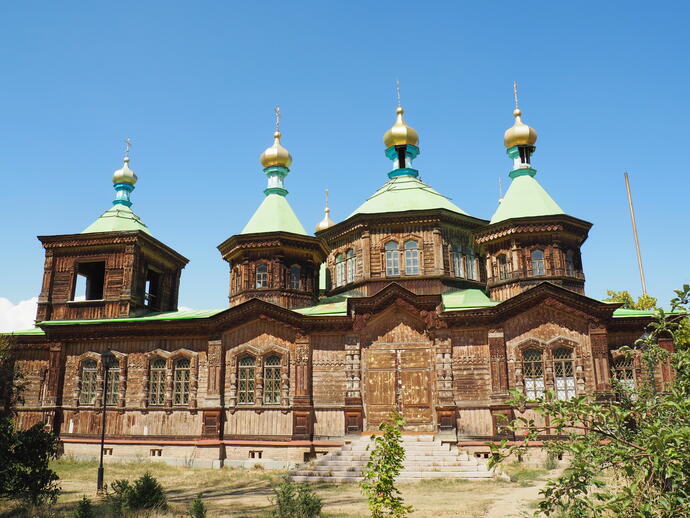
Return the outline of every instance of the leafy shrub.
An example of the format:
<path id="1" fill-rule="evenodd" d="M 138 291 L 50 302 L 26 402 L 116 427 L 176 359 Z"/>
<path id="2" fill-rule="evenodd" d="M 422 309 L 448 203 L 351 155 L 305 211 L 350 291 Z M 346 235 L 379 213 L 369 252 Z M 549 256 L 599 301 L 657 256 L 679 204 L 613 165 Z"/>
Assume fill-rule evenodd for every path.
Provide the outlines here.
<path id="1" fill-rule="evenodd" d="M 322 505 L 322 501 L 313 491 L 311 487 L 307 483 L 301 484 L 297 484 L 287 477 L 285 477 L 279 486 L 274 489 L 275 495 L 273 502 L 276 507 L 271 515 L 275 518 L 314 518 L 320 516 Z"/>
<path id="2" fill-rule="evenodd" d="M 147 472 L 132 483 L 123 479 L 114 481 L 111 485 L 112 493 L 108 493 L 106 497 L 107 502 L 114 512 L 121 513 L 124 511 L 149 509 L 164 510 L 167 508 L 167 500 L 162 486 L 151 474 Z"/>
<path id="3" fill-rule="evenodd" d="M 191 518 L 206 518 L 207 514 L 207 509 L 203 502 L 201 497 L 201 493 L 193 500 L 188 512 Z"/>
<path id="4" fill-rule="evenodd" d="M 558 462 L 557 455 L 553 452 L 549 451 L 544 461 L 544 469 L 551 471 L 552 470 L 556 469 L 558 466 Z"/>
<path id="5" fill-rule="evenodd" d="M 85 496 L 83 496 L 82 500 L 80 500 L 73 514 L 73 518 L 95 518 L 94 510 L 90 500 Z"/>

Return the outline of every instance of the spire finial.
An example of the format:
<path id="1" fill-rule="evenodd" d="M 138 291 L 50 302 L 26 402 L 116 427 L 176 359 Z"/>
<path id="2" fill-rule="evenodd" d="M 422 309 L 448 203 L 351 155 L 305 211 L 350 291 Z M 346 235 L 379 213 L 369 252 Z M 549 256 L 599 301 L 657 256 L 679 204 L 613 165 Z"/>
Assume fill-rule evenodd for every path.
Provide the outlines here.
<path id="1" fill-rule="evenodd" d="M 125 144 L 125 149 L 124 156 L 125 160 L 129 160 L 129 152 L 131 148 L 131 139 L 132 138 L 128 137 L 124 140 Z"/>
<path id="2" fill-rule="evenodd" d="M 335 224 L 330 217 L 330 209 L 328 205 L 329 193 L 329 188 L 324 189 L 326 201 L 325 202 L 324 216 L 323 220 L 316 225 L 315 230 L 317 232 L 324 230 L 331 227 Z"/>
<path id="3" fill-rule="evenodd" d="M 324 190 L 325 194 L 325 210 L 328 212 L 330 212 L 329 205 L 328 207 L 329 197 L 329 189 L 327 188 Z"/>
<path id="4" fill-rule="evenodd" d="M 519 111 L 518 93 L 517 86 L 517 81 L 514 81 L 513 84 L 514 97 L 515 105 L 515 110 L 518 111 Z"/>
<path id="5" fill-rule="evenodd" d="M 398 78 L 396 78 L 396 92 L 397 108 L 401 108 L 401 103 L 400 86 L 400 82 Z"/>
<path id="6" fill-rule="evenodd" d="M 275 125 L 276 131 L 276 133 L 280 133 L 280 127 L 281 111 L 279 106 L 276 106 L 274 110 L 275 111 L 276 119 Z"/>

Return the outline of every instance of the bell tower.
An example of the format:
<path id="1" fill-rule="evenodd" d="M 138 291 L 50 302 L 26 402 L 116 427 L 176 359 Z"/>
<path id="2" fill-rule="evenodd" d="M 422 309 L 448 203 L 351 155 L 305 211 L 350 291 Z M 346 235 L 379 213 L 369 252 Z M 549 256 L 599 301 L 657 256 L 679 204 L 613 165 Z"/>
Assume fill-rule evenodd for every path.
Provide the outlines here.
<path id="1" fill-rule="evenodd" d="M 187 259 L 152 236 L 149 229 L 131 208 L 132 204 L 130 197 L 138 178 L 129 166 L 129 142 L 128 138 L 123 166 L 114 173 L 112 178 L 116 194 L 111 207 L 80 233 L 38 237 L 46 251 L 42 287 L 38 302 L 36 322 L 48 320 L 72 320 L 114 318 L 136 316 L 151 312 L 177 311 L 181 271 L 187 263 Z"/>
<path id="2" fill-rule="evenodd" d="M 537 171 L 531 166 L 532 156 L 536 149 L 537 134 L 535 130 L 522 122 L 522 113 L 518 105 L 517 86 L 514 82 L 515 109 L 513 113 L 515 120 L 513 126 L 504 133 L 504 143 L 508 156 L 512 159 L 513 167 L 509 174 L 512 183 L 487 226 L 475 232 L 476 241 L 486 252 L 487 283 L 491 298 L 495 300 L 505 300 L 541 282 L 547 281 L 584 295 L 584 275 L 580 249 L 587 237 L 592 224 L 566 214 L 535 178 Z"/>

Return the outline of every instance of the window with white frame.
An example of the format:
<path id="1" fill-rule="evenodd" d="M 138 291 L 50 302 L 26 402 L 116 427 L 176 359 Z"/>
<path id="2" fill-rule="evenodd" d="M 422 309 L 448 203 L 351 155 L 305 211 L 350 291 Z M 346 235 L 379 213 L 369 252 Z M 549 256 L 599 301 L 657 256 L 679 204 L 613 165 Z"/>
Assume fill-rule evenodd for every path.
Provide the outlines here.
<path id="1" fill-rule="evenodd" d="M 340 253 L 336 255 L 335 261 L 336 279 L 336 286 L 341 286 L 345 284 L 345 258 L 344 254 Z"/>
<path id="2" fill-rule="evenodd" d="M 405 259 L 405 271 L 406 275 L 419 275 L 420 271 L 419 264 L 419 256 L 418 243 L 413 240 L 409 240 L 404 243 Z"/>
<path id="3" fill-rule="evenodd" d="M 532 251 L 531 255 L 532 269 L 532 275 L 537 276 L 545 275 L 544 251 L 538 249 Z"/>
<path id="4" fill-rule="evenodd" d="M 256 269 L 256 289 L 268 288 L 268 269 L 266 264 L 259 264 Z"/>
<path id="5" fill-rule="evenodd" d="M 113 358 L 112 362 L 107 371 L 106 390 L 105 397 L 106 395 L 106 405 L 114 405 L 118 403 L 119 399 L 120 377 L 120 368 L 119 361 Z"/>
<path id="6" fill-rule="evenodd" d="M 619 383 L 629 389 L 633 389 L 636 383 L 635 381 L 634 362 L 633 357 L 629 355 L 622 355 L 613 359 L 612 366 L 612 375 Z"/>
<path id="7" fill-rule="evenodd" d="M 523 359 L 522 363 L 523 371 L 523 379 L 526 398 L 532 400 L 538 399 L 544 395 L 545 386 L 544 379 L 544 373 L 542 351 L 538 349 L 528 349 L 523 352 Z"/>
<path id="8" fill-rule="evenodd" d="M 245 356 L 240 359 L 238 365 L 238 404 L 254 404 L 255 396 L 255 378 L 256 360 L 254 356 Z"/>
<path id="9" fill-rule="evenodd" d="M 191 362 L 189 358 L 178 358 L 173 365 L 173 405 L 187 405 L 189 402 L 189 392 L 190 380 Z"/>
<path id="10" fill-rule="evenodd" d="M 398 247 L 398 243 L 394 241 L 388 241 L 385 246 L 386 270 L 386 275 L 390 277 L 391 276 L 400 276 L 400 260 Z"/>
<path id="11" fill-rule="evenodd" d="M 280 404 L 281 396 L 280 386 L 281 382 L 281 360 L 279 356 L 275 355 L 271 355 L 264 359 L 264 377 L 263 382 L 264 390 L 263 394 L 264 404 Z"/>
<path id="12" fill-rule="evenodd" d="M 478 278 L 475 259 L 475 253 L 472 248 L 468 248 L 466 255 L 466 262 L 467 278 L 473 280 L 479 280 Z"/>
<path id="13" fill-rule="evenodd" d="M 568 348 L 558 348 L 553 353 L 553 365 L 555 388 L 555 395 L 558 400 L 568 400 L 576 395 L 576 387 L 574 371 L 573 350 Z"/>

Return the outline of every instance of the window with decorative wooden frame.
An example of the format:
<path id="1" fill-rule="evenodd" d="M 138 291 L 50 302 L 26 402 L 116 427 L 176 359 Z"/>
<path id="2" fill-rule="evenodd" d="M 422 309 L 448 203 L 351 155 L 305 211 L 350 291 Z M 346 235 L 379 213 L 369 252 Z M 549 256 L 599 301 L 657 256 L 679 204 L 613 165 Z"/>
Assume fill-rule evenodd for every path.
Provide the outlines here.
<path id="1" fill-rule="evenodd" d="M 287 406 L 289 402 L 289 374 L 288 351 L 281 347 L 275 346 L 260 348 L 246 345 L 228 352 L 231 372 L 228 402 L 230 406 Z"/>
<path id="2" fill-rule="evenodd" d="M 535 400 L 545 396 L 547 392 L 551 392 L 554 398 L 560 400 L 568 400 L 576 396 L 578 392 L 577 365 L 575 347 L 568 340 L 556 339 L 547 344 L 541 344 L 535 341 L 530 341 L 520 348 L 519 381 L 522 385 L 524 394 L 528 400 Z"/>
<path id="3" fill-rule="evenodd" d="M 633 350 L 628 353 L 619 350 L 611 351 L 611 373 L 612 379 L 622 386 L 629 390 L 635 388 L 637 383 L 639 366 L 638 356 Z"/>
<path id="4" fill-rule="evenodd" d="M 77 362 L 73 401 L 75 406 L 100 406 L 104 397 L 103 390 L 103 367 L 100 354 L 95 352 L 87 352 L 78 357 Z M 105 391 L 106 404 L 112 406 L 125 406 L 126 387 L 127 355 L 116 351 L 112 351 L 114 358 L 113 363 L 108 370 L 108 376 Z"/>
<path id="5" fill-rule="evenodd" d="M 458 242 L 451 245 L 451 260 L 453 267 L 453 276 L 460 278 L 465 277 L 464 261 L 462 244 L 461 246 Z"/>
<path id="6" fill-rule="evenodd" d="M 167 410 L 174 408 L 196 408 L 197 404 L 198 378 L 198 353 L 187 349 L 179 349 L 173 352 L 157 349 L 146 354 L 146 374 L 141 395 L 141 403 L 143 407 L 158 408 L 163 408 Z"/>
<path id="7" fill-rule="evenodd" d="M 261 263 L 256 266 L 256 270 L 255 279 L 256 280 L 255 285 L 256 289 L 260 289 L 269 288 L 269 274 L 268 265 L 264 263 Z"/>

